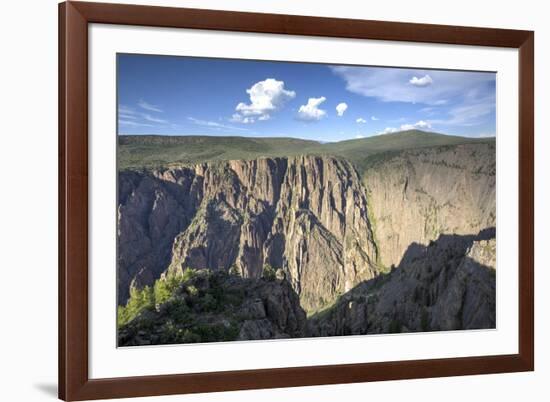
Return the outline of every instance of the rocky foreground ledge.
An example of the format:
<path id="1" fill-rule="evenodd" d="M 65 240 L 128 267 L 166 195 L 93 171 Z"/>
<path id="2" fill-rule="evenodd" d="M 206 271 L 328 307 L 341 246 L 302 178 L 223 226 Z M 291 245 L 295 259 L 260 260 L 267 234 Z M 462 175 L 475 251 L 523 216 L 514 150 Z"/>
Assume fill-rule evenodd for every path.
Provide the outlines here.
<path id="1" fill-rule="evenodd" d="M 186 271 L 179 280 L 162 277 L 161 281 L 176 281 L 172 292 L 166 301 L 160 304 L 151 302 L 119 330 L 119 346 L 294 338 L 328 336 L 496 328 L 495 279 L 496 246 L 494 229 L 488 229 L 474 236 L 444 235 L 427 246 L 411 244 L 401 263 L 390 272 L 363 282 L 342 296 L 330 307 L 307 318 L 296 293 L 282 271 L 265 272 L 261 279 L 243 278 L 236 274 L 206 270 Z"/>
<path id="2" fill-rule="evenodd" d="M 299 302 L 299 298 L 285 278 L 278 279 L 274 275 L 259 279 L 245 279 L 238 275 L 204 270 L 195 271 L 185 279 L 179 280 L 168 300 L 161 304 L 151 303 L 143 308 L 130 322 L 120 327 L 118 336 L 119 346 L 129 346 L 163 344 L 211 342 L 238 340 L 247 340 L 297 338 L 306 336 L 306 315 Z"/>

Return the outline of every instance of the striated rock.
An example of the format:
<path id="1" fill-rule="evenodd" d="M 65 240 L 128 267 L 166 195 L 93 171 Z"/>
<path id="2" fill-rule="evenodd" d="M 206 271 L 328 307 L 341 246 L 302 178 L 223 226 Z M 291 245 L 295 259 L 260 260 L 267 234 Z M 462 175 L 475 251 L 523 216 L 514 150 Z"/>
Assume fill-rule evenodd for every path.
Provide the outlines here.
<path id="1" fill-rule="evenodd" d="M 361 281 L 373 277 L 379 273 L 376 263 L 377 257 L 377 250 L 369 223 L 367 200 L 358 175 L 350 163 L 333 158 L 325 157 L 298 157 L 289 161 L 289 165 L 281 189 L 281 197 L 277 206 L 273 227 L 267 239 L 264 251 L 268 263 L 277 267 L 282 267 L 289 273 L 289 279 L 300 296 L 303 307 L 309 312 L 317 310 L 333 302 L 337 295 L 346 291 Z"/>
<path id="2" fill-rule="evenodd" d="M 181 169 L 165 173 L 156 177 L 151 174 L 125 171 L 119 174 L 118 237 L 118 257 L 117 261 L 118 271 L 118 303 L 123 304 L 128 299 L 130 286 L 141 287 L 151 284 L 166 269 L 171 257 L 171 246 L 175 237 L 189 224 L 202 197 L 200 193 L 202 179 L 189 169 Z"/>
<path id="3" fill-rule="evenodd" d="M 303 310 L 312 316 L 307 331 L 314 336 L 495 327 L 494 309 L 495 241 L 490 235 L 472 235 L 495 225 L 495 151 L 493 142 L 411 149 L 381 153 L 368 157 L 360 176 L 351 163 L 338 157 L 320 156 L 271 157 L 249 160 L 215 161 L 192 165 L 174 165 L 167 168 L 119 173 L 118 258 L 119 304 L 126 304 L 131 287 L 142 288 L 159 278 L 181 275 L 186 267 L 222 273 L 229 272 L 240 275 L 254 291 L 239 308 L 239 327 L 234 323 L 228 327 L 217 317 L 218 333 L 248 339 L 304 336 Z M 261 278 L 266 271 L 273 273 L 274 284 Z"/>
<path id="4" fill-rule="evenodd" d="M 337 295 L 349 290 L 360 281 L 374 277 L 379 273 L 377 251 L 369 221 L 367 200 L 358 175 L 350 163 L 331 157 L 302 156 L 293 158 L 268 158 L 245 161 L 214 162 L 185 167 L 175 167 L 149 173 L 121 172 L 121 181 L 131 176 L 150 185 L 132 189 L 130 198 L 121 196 L 120 206 L 125 224 L 120 225 L 119 242 L 124 241 L 124 249 L 141 250 L 130 262 L 127 257 L 119 259 L 120 286 L 127 289 L 129 285 L 144 286 L 159 277 L 165 267 L 167 275 L 177 274 L 187 267 L 227 271 L 233 266 L 246 278 L 260 278 L 265 264 L 281 270 L 299 296 L 303 307 L 308 311 L 315 311 L 333 302 Z M 152 199 L 151 192 L 158 188 L 170 190 L 173 209 L 163 208 L 164 214 L 158 217 L 152 200 L 136 210 L 133 199 Z M 166 241 L 159 242 L 153 233 L 162 233 Z M 127 292 L 121 295 L 122 303 L 127 297 Z"/>
<path id="5" fill-rule="evenodd" d="M 310 335 L 315 336 L 325 336 L 376 333 L 409 332 L 445 330 L 495 328 L 496 311 L 495 286 L 495 229 L 488 229 L 476 235 L 442 235 L 427 247 L 416 244 L 410 246 L 399 266 L 387 274 L 361 284 L 343 296 L 330 308 L 317 314 L 310 319 L 308 326 Z"/>
<path id="6" fill-rule="evenodd" d="M 496 214 L 495 147 L 494 143 L 480 143 L 415 149 L 376 155 L 372 157 L 362 178 L 368 193 L 371 217 L 371 223 L 374 227 L 381 263 L 386 266 L 397 265 L 411 243 L 426 244 L 443 234 L 450 233 L 465 235 L 476 233 L 488 227 L 494 227 L 496 223 Z"/>

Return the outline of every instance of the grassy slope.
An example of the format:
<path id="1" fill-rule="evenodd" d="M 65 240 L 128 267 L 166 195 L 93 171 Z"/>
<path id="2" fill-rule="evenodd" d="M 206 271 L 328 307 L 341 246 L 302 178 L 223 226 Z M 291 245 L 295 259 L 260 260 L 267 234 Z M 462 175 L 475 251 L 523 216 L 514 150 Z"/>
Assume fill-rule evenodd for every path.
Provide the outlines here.
<path id="1" fill-rule="evenodd" d="M 290 156 L 309 152 L 306 150 L 319 146 L 318 142 L 289 138 L 264 138 L 197 136 L 120 136 L 118 156 L 120 168 L 156 167 L 176 162 L 185 163 L 197 163 L 220 160 L 249 159 L 271 156 Z"/>
<path id="2" fill-rule="evenodd" d="M 383 157 L 403 150 L 416 148 L 440 146 L 446 146 L 469 143 L 490 142 L 495 142 L 494 138 L 473 138 L 445 135 L 415 130 L 411 130 L 392 134 L 380 135 L 362 139 L 342 141 L 336 143 L 326 144 L 324 152 L 341 156 L 355 164 L 361 174 L 369 164 L 371 160 Z"/>
<path id="3" fill-rule="evenodd" d="M 432 146 L 441 146 L 481 142 L 494 142 L 495 138 L 483 138 L 479 139 L 445 135 L 414 130 L 397 133 L 324 144 L 313 141 L 290 138 L 211 137 L 207 136 L 119 136 L 119 168 L 132 168 L 155 167 L 177 162 L 182 163 L 196 163 L 220 160 L 243 159 L 252 159 L 260 157 L 290 156 L 303 154 L 340 156 L 354 163 L 361 173 L 375 154 L 378 158 L 385 154 L 407 149 Z"/>

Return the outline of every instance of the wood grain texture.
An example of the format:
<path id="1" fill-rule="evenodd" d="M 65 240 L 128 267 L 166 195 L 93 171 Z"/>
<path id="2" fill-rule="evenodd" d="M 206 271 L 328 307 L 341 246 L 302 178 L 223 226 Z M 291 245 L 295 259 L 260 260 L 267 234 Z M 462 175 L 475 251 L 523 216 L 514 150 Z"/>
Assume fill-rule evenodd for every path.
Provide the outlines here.
<path id="1" fill-rule="evenodd" d="M 531 33 L 519 49 L 519 185 L 519 259 L 518 263 L 519 273 L 519 353 L 525 364 L 530 370 L 534 370 L 534 33 Z"/>
<path id="2" fill-rule="evenodd" d="M 73 2 L 76 8 L 91 22 L 144 26 L 150 26 L 265 33 L 347 38 L 422 42 L 504 47 L 519 47 L 529 35 L 528 31 L 480 28 L 426 24 L 315 17 L 212 10 L 149 6 L 131 6 L 119 4 L 105 4 L 82 2 Z"/>
<path id="3" fill-rule="evenodd" d="M 88 381 L 88 297 L 87 293 L 88 261 L 88 146 L 87 61 L 87 21 L 70 3 L 60 5 L 60 22 L 63 42 L 60 47 L 60 88 L 59 175 L 59 241 L 60 245 L 59 264 L 59 318 L 60 322 L 59 331 L 60 344 L 59 349 L 60 370 L 59 375 L 59 394 L 68 399 L 73 399 Z"/>
<path id="4" fill-rule="evenodd" d="M 526 31 L 312 17 L 94 3 L 67 2 L 59 5 L 59 398 L 66 400 L 76 400 L 283 387 L 509 372 L 534 370 L 534 365 L 534 157 L 534 33 Z M 504 47 L 519 48 L 519 209 L 519 354 L 510 355 L 322 366 L 317 366 L 207 373 L 183 374 L 90 380 L 88 374 L 88 72 L 88 23 L 101 23 L 300 35 Z"/>

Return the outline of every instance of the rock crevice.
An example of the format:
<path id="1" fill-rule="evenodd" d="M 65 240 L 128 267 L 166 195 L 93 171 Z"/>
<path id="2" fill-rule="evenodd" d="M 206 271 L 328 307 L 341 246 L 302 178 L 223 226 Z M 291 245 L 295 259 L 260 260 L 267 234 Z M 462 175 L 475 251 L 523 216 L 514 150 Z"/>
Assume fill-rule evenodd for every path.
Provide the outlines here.
<path id="1" fill-rule="evenodd" d="M 119 256 L 119 278 L 122 288 L 150 284 L 168 267 L 166 275 L 174 274 L 188 267 L 224 271 L 236 269 L 246 278 L 261 278 L 265 264 L 282 269 L 298 294 L 305 311 L 315 311 L 331 303 L 337 296 L 361 281 L 378 275 L 377 251 L 368 219 L 366 195 L 358 174 L 350 163 L 332 157 L 301 156 L 292 158 L 269 158 L 211 163 L 153 171 L 149 173 L 120 172 L 120 182 L 125 184 L 120 193 L 119 248 L 126 251 Z M 128 293 L 124 291 L 118 301 L 123 303 Z"/>

